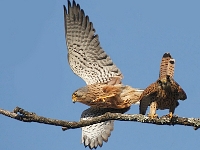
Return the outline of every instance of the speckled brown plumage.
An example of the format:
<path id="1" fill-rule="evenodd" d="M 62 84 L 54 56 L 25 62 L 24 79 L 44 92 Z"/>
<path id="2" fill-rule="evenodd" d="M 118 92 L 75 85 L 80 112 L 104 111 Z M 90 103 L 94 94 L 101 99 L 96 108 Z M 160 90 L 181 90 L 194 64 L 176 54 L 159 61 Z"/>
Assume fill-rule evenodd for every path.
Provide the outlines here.
<path id="1" fill-rule="evenodd" d="M 94 116 L 100 115 L 104 113 L 113 109 L 120 113 L 122 109 L 129 109 L 130 106 L 138 101 L 140 96 L 143 91 L 142 90 L 121 84 L 121 80 L 123 76 L 121 72 L 106 53 L 100 45 L 99 38 L 97 34 L 95 34 L 95 30 L 91 21 L 90 23 L 89 17 L 85 15 L 84 11 L 80 7 L 80 5 L 75 3 L 75 1 L 71 4 L 69 0 L 68 1 L 68 11 L 64 5 L 64 14 L 65 28 L 66 42 L 68 50 L 68 60 L 70 67 L 74 73 L 80 77 L 86 82 L 87 86 L 81 88 L 75 91 L 72 95 L 73 102 L 80 102 L 87 105 L 91 107 L 83 112 L 81 116 L 81 120 L 90 118 Z M 114 121 L 107 121 L 105 122 L 98 123 L 86 127 L 82 127 L 82 143 L 92 149 L 93 148 L 101 147 L 104 141 L 106 142 L 112 131 L 114 127 Z"/>
<path id="2" fill-rule="evenodd" d="M 156 109 L 161 109 L 161 110 L 165 109 L 169 109 L 169 114 L 170 118 L 174 114 L 175 108 L 179 105 L 178 100 L 184 100 L 188 97 L 184 91 L 178 83 L 173 79 L 174 73 L 175 60 L 173 59 L 169 53 L 165 53 L 163 56 L 160 67 L 160 71 L 159 78 L 158 80 L 147 87 L 142 94 L 140 98 L 140 112 L 141 114 L 145 114 L 148 106 L 150 105 L 150 111 L 149 116 L 153 118 L 157 116 L 156 111 Z"/>
<path id="3" fill-rule="evenodd" d="M 110 85 L 106 84 L 91 84 L 93 85 L 88 85 L 79 89 L 73 93 L 72 98 L 74 103 L 75 102 L 80 102 L 89 106 L 97 107 L 102 108 L 108 108 L 121 109 L 130 107 L 131 105 L 136 103 L 137 102 L 138 102 L 140 96 L 143 90 L 138 89 L 130 87 L 131 86 L 125 86 L 121 84 Z"/>
<path id="4" fill-rule="evenodd" d="M 173 70 L 171 69 L 168 70 L 169 67 L 168 66 L 170 59 L 172 59 L 172 58 L 170 54 L 171 53 L 165 53 L 162 58 L 160 66 L 159 77 L 165 76 L 169 70 Z M 172 67 L 174 68 L 173 65 Z M 174 73 L 173 71 L 172 74 Z"/>

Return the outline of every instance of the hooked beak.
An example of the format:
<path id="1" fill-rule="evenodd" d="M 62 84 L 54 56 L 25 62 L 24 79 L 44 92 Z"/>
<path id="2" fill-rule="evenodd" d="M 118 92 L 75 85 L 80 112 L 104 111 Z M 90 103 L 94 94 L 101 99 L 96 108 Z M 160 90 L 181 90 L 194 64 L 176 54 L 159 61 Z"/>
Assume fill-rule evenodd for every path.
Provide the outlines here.
<path id="1" fill-rule="evenodd" d="M 74 104 L 77 100 L 77 98 L 73 93 L 72 97 L 72 101 Z"/>

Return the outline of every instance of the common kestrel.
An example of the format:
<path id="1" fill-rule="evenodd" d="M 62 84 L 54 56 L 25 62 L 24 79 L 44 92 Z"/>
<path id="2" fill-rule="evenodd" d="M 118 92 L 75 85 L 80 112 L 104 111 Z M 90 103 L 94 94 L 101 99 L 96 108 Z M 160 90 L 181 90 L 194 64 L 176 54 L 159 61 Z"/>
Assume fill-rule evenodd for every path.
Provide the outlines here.
<path id="1" fill-rule="evenodd" d="M 80 102 L 87 105 L 91 107 L 83 112 L 81 116 L 81 120 L 92 118 L 92 117 L 101 115 L 108 111 L 115 112 L 119 112 L 123 113 L 128 110 L 130 106 L 138 101 L 141 94 L 143 90 L 135 88 L 125 85 L 121 84 L 122 77 L 123 77 L 121 72 L 101 47 L 98 36 L 95 32 L 92 22 L 89 21 L 89 17 L 84 15 L 84 11 L 80 9 L 80 5 L 75 3 L 74 0 L 72 6 L 69 0 L 68 1 L 68 12 L 65 6 L 64 7 L 65 32 L 66 36 L 66 42 L 68 50 L 68 61 L 71 68 L 74 73 L 80 77 L 86 82 L 87 86 L 81 88 L 75 91 L 72 96 L 73 102 Z M 92 149 L 98 146 L 102 147 L 103 141 L 107 142 L 108 139 L 114 126 L 113 121 L 107 121 L 84 127 L 82 129 L 82 142 L 86 146 L 88 146 Z"/>
<path id="2" fill-rule="evenodd" d="M 148 86 L 144 91 L 140 97 L 140 114 L 146 115 L 145 114 L 148 106 L 150 105 L 150 113 L 147 115 L 152 118 L 157 117 L 156 110 L 159 109 L 163 110 L 164 109 L 169 109 L 169 116 L 171 119 L 173 115 L 176 107 L 179 105 L 178 100 L 184 100 L 187 98 L 186 94 L 179 84 L 173 79 L 174 73 L 175 61 L 176 60 L 171 57 L 170 53 L 165 53 L 162 58 L 161 64 L 160 67 L 159 79 L 155 82 Z"/>
<path id="3" fill-rule="evenodd" d="M 119 84 L 110 85 L 106 83 L 101 83 L 103 84 L 96 83 L 98 84 L 92 84 L 81 88 L 74 92 L 72 96 L 73 102 L 80 102 L 89 106 L 103 108 L 108 108 L 121 109 L 130 107 L 131 105 L 137 103 L 143 90 L 139 89 L 133 88 L 130 86 Z"/>

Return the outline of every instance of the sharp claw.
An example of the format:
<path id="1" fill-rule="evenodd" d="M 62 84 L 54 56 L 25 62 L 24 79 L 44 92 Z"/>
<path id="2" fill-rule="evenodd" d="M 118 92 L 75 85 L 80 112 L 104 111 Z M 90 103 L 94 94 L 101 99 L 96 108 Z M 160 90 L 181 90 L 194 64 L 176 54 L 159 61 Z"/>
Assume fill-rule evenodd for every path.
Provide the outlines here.
<path id="1" fill-rule="evenodd" d="M 173 113 L 171 111 L 167 116 L 171 119 L 172 119 L 173 115 Z"/>
<path id="2" fill-rule="evenodd" d="M 123 103 L 124 104 L 128 104 L 130 102 L 128 100 L 124 100 Z"/>
<path id="3" fill-rule="evenodd" d="M 158 115 L 156 114 L 148 114 L 148 117 L 152 119 L 158 118 Z"/>
<path id="4" fill-rule="evenodd" d="M 98 98 L 94 100 L 91 101 L 93 102 L 106 102 L 106 97 L 101 97 L 103 98 Z"/>
<path id="5" fill-rule="evenodd" d="M 106 101 L 105 98 L 100 99 L 103 101 L 101 102 L 105 102 Z"/>

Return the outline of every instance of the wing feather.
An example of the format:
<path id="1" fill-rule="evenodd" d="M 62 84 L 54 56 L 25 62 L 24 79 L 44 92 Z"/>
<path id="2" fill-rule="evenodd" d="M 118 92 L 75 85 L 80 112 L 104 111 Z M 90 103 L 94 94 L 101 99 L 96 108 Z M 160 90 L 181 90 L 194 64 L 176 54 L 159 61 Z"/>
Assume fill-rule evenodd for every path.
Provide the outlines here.
<path id="1" fill-rule="evenodd" d="M 95 35 L 95 30 L 93 26 L 93 23 L 89 21 L 89 17 L 84 15 L 84 11 L 80 8 L 79 4 L 76 4 L 74 0 L 72 6 L 69 0 L 68 2 L 68 12 L 65 6 L 64 7 L 64 14 L 65 28 L 66 42 L 68 50 L 68 61 L 70 66 L 74 73 L 83 79 L 86 83 L 87 84 L 102 83 L 106 83 L 112 80 L 112 77 L 118 77 L 118 76 L 122 78 L 122 74 L 121 72 L 101 47 L 100 44 L 98 35 Z"/>
<path id="2" fill-rule="evenodd" d="M 146 113 L 146 111 L 148 107 L 154 99 L 155 96 L 157 91 L 157 83 L 155 82 L 153 83 L 146 88 L 143 92 L 140 97 L 140 100 L 139 113 L 145 115 Z"/>
<path id="3" fill-rule="evenodd" d="M 85 144 L 84 145 L 86 148 L 87 146 L 91 149 L 93 148 L 97 148 L 98 146 L 102 147 L 103 143 L 103 142 L 107 142 L 110 135 L 114 128 L 114 120 L 111 120 L 107 121 L 91 125 L 84 127 L 82 127 L 82 138 L 81 142 Z M 103 108 L 91 107 L 82 112 L 81 119 L 81 120 L 85 120 L 90 119 L 94 117 L 102 115 L 106 113 L 107 112 L 119 113 L 123 113 L 127 112 L 130 108 L 120 109 Z"/>
<path id="4" fill-rule="evenodd" d="M 103 122 L 91 125 L 84 127 L 82 127 L 82 138 L 81 142 L 85 144 L 84 145 L 85 147 L 89 146 L 90 149 L 94 148 L 98 148 L 96 147 L 99 146 L 101 147 L 103 144 L 103 142 L 107 142 L 108 140 L 108 138 L 111 134 L 112 129 L 113 131 L 114 125 L 114 121 L 112 120 L 104 122 Z M 88 109 L 84 110 L 81 116 L 81 120 L 84 120 L 104 114 L 106 109 L 94 108 L 92 107 Z"/>

